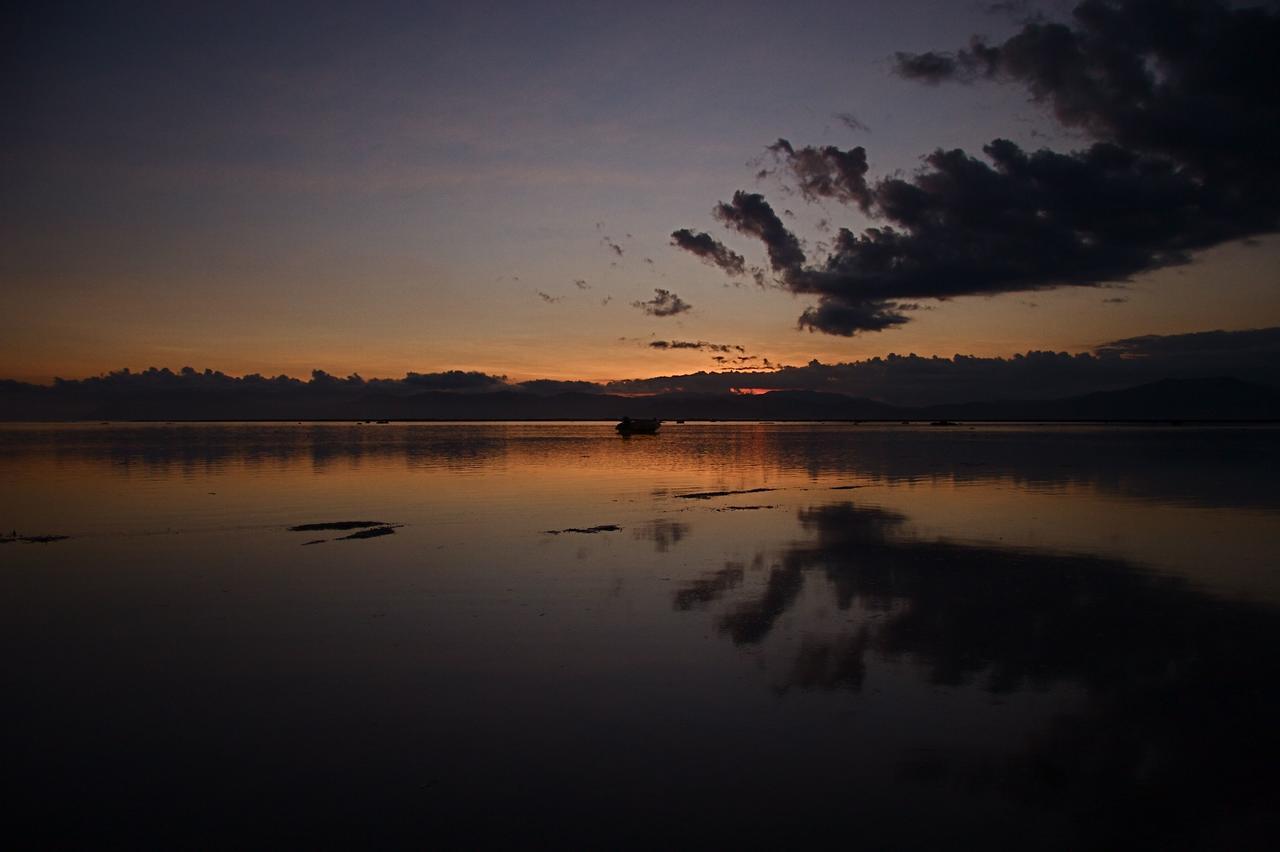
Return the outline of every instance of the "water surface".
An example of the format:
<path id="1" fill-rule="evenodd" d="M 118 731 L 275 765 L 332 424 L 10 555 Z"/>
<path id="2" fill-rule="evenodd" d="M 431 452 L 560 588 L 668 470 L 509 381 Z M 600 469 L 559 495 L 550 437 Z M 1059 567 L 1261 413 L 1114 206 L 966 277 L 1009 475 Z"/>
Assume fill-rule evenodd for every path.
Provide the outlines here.
<path id="1" fill-rule="evenodd" d="M 66 535 L 67 540 L 0 544 L 0 623 L 5 651 L 4 739 L 15 813 L 52 843 L 344 846 L 444 842 L 456 845 L 780 845 L 831 836 L 870 848 L 929 848 L 962 842 L 1017 848 L 1256 847 L 1276 829 L 1280 642 L 1280 431 L 1261 427 L 920 426 L 824 424 L 669 424 L 658 437 L 619 438 L 608 424 L 184 424 L 22 425 L 0 428 L 0 527 L 21 536 Z M 376 520 L 394 531 L 371 539 L 341 539 L 352 530 L 290 531 L 297 524 Z"/>

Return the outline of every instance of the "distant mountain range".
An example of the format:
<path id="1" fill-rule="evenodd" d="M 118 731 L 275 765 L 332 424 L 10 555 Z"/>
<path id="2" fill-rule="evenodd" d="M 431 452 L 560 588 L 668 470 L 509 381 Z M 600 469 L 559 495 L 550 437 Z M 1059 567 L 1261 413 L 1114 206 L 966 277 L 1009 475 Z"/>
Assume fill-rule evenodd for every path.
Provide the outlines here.
<path id="1" fill-rule="evenodd" d="M 103 388 L 70 383 L 50 387 L 0 380 L 0 421 L 138 420 L 536 420 L 559 419 L 608 420 L 624 417 L 656 417 L 666 420 L 1036 420 L 1069 421 L 1130 420 L 1280 420 L 1280 390 L 1228 377 L 1166 380 L 1124 389 L 1051 400 L 990 400 L 920 407 L 899 406 L 841 394 L 800 390 L 778 391 L 755 395 L 688 393 L 669 393 L 651 396 L 624 396 L 575 392 L 545 395 L 510 390 L 476 393 L 437 391 L 402 394 L 307 385 L 284 387 L 265 385 L 254 388 Z"/>

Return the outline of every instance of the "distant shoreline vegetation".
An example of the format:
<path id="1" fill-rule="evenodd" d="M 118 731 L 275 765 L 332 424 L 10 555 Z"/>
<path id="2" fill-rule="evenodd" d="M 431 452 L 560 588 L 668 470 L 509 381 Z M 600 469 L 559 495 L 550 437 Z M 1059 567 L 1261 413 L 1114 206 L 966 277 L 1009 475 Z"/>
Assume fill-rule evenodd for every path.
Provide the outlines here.
<path id="1" fill-rule="evenodd" d="M 373 383 L 244 381 L 198 387 L 177 384 L 99 381 L 61 382 L 49 387 L 8 381 L 0 383 L 0 420 L 11 422 L 156 421 L 339 421 L 343 422 L 382 421 L 538 421 L 555 420 L 608 421 L 628 417 L 653 417 L 665 420 L 782 421 L 864 421 L 942 423 L 953 421 L 1109 422 L 1255 422 L 1280 420 L 1280 389 L 1266 385 L 1223 376 L 1191 379 L 1168 379 L 1121 389 L 1054 398 L 984 399 L 918 406 L 902 405 L 844 393 L 807 390 L 773 390 L 752 394 L 728 392 L 668 392 L 642 396 L 574 391 L 546 394 L 506 389 L 469 392 L 436 389 L 390 392 Z"/>

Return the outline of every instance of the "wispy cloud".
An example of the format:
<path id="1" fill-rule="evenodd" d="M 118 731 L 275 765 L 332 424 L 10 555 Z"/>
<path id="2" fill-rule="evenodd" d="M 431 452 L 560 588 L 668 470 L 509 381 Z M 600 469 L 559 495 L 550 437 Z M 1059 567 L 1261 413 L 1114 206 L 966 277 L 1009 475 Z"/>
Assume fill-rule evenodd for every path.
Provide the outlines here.
<path id="1" fill-rule="evenodd" d="M 662 317 L 674 316 L 691 310 L 692 306 L 675 293 L 665 289 L 655 288 L 655 297 L 647 301 L 635 301 L 630 304 L 651 316 Z"/>
<path id="2" fill-rule="evenodd" d="M 727 353 L 732 351 L 745 352 L 744 347 L 737 345 L 712 343 L 705 341 L 661 340 L 649 341 L 647 345 L 651 348 L 663 350 L 695 350 Z"/>

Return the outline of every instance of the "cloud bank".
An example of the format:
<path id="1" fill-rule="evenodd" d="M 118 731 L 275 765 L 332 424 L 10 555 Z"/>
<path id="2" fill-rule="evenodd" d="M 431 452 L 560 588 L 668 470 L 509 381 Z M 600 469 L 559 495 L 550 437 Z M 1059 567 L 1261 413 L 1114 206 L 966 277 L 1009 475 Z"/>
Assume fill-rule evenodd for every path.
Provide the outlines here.
<path id="1" fill-rule="evenodd" d="M 1107 342 L 1081 354 L 1033 350 L 1008 357 L 987 357 L 959 354 L 949 357 L 896 354 L 845 363 L 824 364 L 817 361 L 747 374 L 725 370 L 619 381 L 607 384 L 606 389 L 618 393 L 724 392 L 743 387 L 777 390 L 817 390 L 869 398 L 901 405 L 923 405 L 997 399 L 1050 399 L 1123 388 L 1168 378 L 1198 378 L 1228 376 L 1280 387 L 1280 327 L 1240 331 L 1213 331 L 1173 335 L 1150 335 Z"/>
<path id="2" fill-rule="evenodd" d="M 20 394 L 46 391 L 72 398 L 105 398 L 160 393 L 209 397 L 239 393 L 284 400 L 310 398 L 406 397 L 426 393 L 480 394 L 494 392 L 543 396 L 564 393 L 650 394 L 675 391 L 723 394 L 742 387 L 839 393 L 903 405 L 919 405 L 999 399 L 1049 399 L 1122 388 L 1168 378 L 1235 377 L 1280 388 L 1280 327 L 1235 331 L 1209 331 L 1171 335 L 1147 335 L 1108 341 L 1083 354 L 1032 351 L 1007 357 L 984 357 L 958 354 L 949 358 L 896 354 L 845 363 L 824 364 L 815 360 L 803 365 L 764 369 L 768 362 L 740 352 L 740 346 L 699 341 L 650 341 L 651 348 L 706 350 L 723 369 L 607 382 L 540 379 L 514 383 L 505 376 L 476 371 L 410 372 L 400 379 L 335 376 L 316 369 L 307 381 L 286 376 L 267 377 L 258 374 L 236 377 L 212 370 L 152 368 L 138 372 L 122 370 L 79 380 L 56 379 L 51 389 L 0 379 L 0 392 Z"/>

